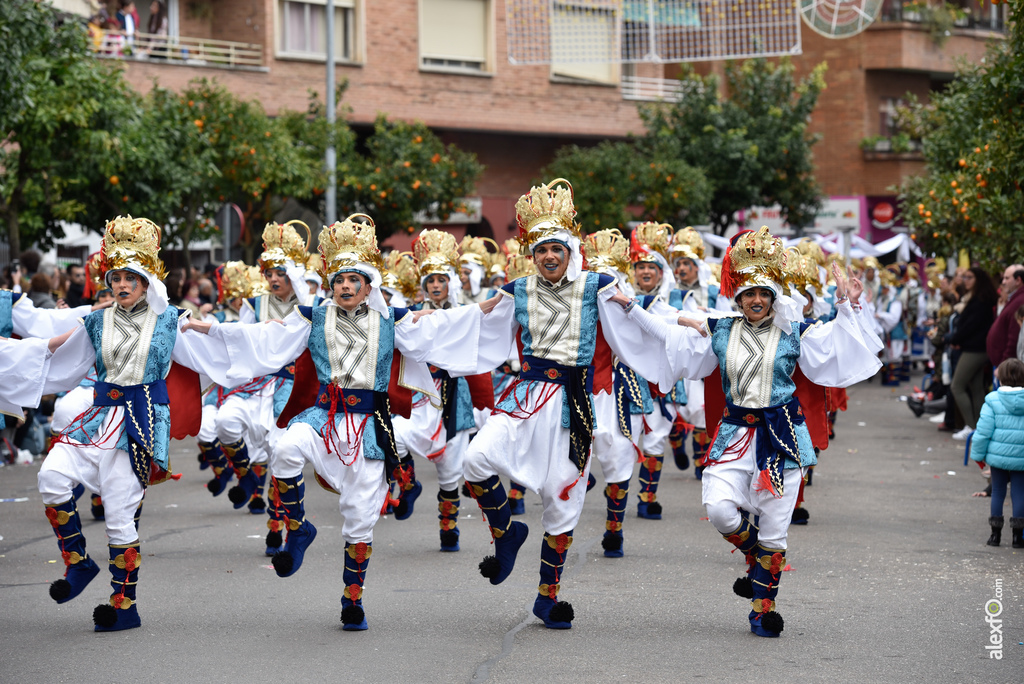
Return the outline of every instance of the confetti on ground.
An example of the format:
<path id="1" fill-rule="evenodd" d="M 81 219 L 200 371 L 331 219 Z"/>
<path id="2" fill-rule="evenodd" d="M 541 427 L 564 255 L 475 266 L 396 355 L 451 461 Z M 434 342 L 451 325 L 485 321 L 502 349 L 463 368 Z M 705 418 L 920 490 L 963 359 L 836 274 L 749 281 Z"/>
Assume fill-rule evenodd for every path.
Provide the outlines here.
<path id="1" fill-rule="evenodd" d="M 923 460 L 921 462 L 920 460 L 920 465 L 929 465 L 931 461 Z"/>
<path id="2" fill-rule="evenodd" d="M 247 535 L 247 538 L 254 539 L 260 539 L 263 537 L 260 535 Z"/>
<path id="3" fill-rule="evenodd" d="M 857 425 L 861 427 L 864 427 L 868 424 L 865 422 L 858 422 Z"/>
<path id="4" fill-rule="evenodd" d="M 0 499 L 0 502 L 24 502 L 30 499 L 27 497 L 19 497 L 17 498 L 4 498 Z"/>
<path id="5" fill-rule="evenodd" d="M 177 508 L 178 506 L 178 504 L 169 504 L 164 507 L 166 508 Z"/>
<path id="6" fill-rule="evenodd" d="M 709 517 L 702 517 L 698 519 L 700 520 L 703 521 L 709 521 Z"/>
<path id="7" fill-rule="evenodd" d="M 783 571 L 792 571 L 795 569 L 790 565 L 792 564 L 787 564 L 783 569 Z"/>
<path id="8" fill-rule="evenodd" d="M 954 471 L 947 471 L 947 475 L 955 476 L 956 474 L 956 472 Z"/>

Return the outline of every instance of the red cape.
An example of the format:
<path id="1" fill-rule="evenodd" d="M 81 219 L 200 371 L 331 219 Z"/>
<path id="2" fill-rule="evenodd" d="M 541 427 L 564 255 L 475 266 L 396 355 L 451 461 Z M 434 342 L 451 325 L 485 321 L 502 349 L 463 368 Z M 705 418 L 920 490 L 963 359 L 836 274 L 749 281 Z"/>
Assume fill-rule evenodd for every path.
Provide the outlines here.
<path id="1" fill-rule="evenodd" d="M 811 437 L 812 445 L 822 451 L 828 448 L 828 422 L 826 408 L 826 389 L 809 381 L 797 365 L 792 377 L 796 387 L 795 397 L 799 399 Z M 705 413 L 709 433 L 717 434 L 725 407 L 725 399 L 719 367 L 705 378 Z"/>
<path id="2" fill-rule="evenodd" d="M 200 430 L 202 417 L 202 395 L 198 373 L 173 361 L 170 370 L 165 380 L 170 401 L 169 405 L 170 415 L 170 438 L 175 439 L 183 439 L 197 436 Z"/>

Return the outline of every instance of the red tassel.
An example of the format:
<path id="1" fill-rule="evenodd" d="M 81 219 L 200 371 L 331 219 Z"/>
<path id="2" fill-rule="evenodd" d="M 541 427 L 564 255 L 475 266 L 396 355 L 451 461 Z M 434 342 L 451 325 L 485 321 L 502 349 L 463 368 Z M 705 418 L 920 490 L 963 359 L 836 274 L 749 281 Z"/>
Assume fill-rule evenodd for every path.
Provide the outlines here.
<path id="1" fill-rule="evenodd" d="M 560 499 L 564 501 L 569 501 L 569 493 L 576 485 L 582 477 L 583 473 L 581 472 L 577 478 L 570 484 L 564 488 L 559 496 Z"/>
<path id="2" fill-rule="evenodd" d="M 757 491 L 767 491 L 772 494 L 776 498 L 780 498 L 772 483 L 768 470 L 766 469 L 761 471 L 758 477 L 758 482 L 754 489 Z"/>

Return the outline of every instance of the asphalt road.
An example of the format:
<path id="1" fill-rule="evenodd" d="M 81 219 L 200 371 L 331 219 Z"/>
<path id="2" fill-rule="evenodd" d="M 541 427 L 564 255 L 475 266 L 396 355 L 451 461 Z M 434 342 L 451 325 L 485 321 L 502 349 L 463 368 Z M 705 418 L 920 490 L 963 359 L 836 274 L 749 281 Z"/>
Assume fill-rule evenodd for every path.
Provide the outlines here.
<path id="1" fill-rule="evenodd" d="M 963 447 L 923 418 L 916 420 L 895 393 L 874 383 L 851 388 L 849 406 L 807 492 L 810 525 L 791 528 L 788 561 L 778 599 L 787 626 L 780 639 L 759 639 L 748 632 L 747 602 L 731 593 L 743 563 L 704 518 L 698 481 L 666 462 L 659 498 L 666 512 L 661 522 L 635 518 L 635 483 L 625 527 L 625 558 L 606 559 L 600 546 L 605 510 L 599 488 L 590 494 L 563 575 L 562 597 L 572 602 L 577 616 L 570 631 L 548 631 L 530 612 L 536 590 L 541 535 L 539 498 L 528 492 L 525 520 L 531 530 L 514 572 L 504 584 L 493 588 L 475 569 L 491 541 L 475 505 L 463 506 L 461 553 L 439 553 L 433 467 L 417 463 L 425 491 L 411 520 L 384 518 L 377 524 L 364 601 L 370 630 L 359 633 L 339 629 L 343 542 L 335 498 L 307 478 L 307 512 L 320 531 L 297 576 L 280 580 L 263 554 L 264 519 L 232 510 L 226 496 L 210 498 L 189 443 L 173 444 L 172 459 L 183 479 L 149 489 L 142 518 L 142 564 L 138 594 L 142 628 L 114 634 L 92 632 L 91 610 L 110 595 L 105 568 L 80 597 L 59 607 L 48 596 L 48 584 L 63 574 L 56 542 L 35 487 L 38 465 L 0 467 L 0 681 L 5 682 L 461 682 L 774 681 L 827 682 L 1021 682 L 1024 676 L 1024 550 L 1010 549 L 1008 528 L 1000 548 L 986 547 L 989 500 L 969 496 L 984 486 L 976 466 L 963 467 Z M 1003 660 L 990 660 L 984 605 L 996 596 L 1001 591 Z M 103 523 L 87 520 L 84 531 L 92 554 L 105 559 Z"/>

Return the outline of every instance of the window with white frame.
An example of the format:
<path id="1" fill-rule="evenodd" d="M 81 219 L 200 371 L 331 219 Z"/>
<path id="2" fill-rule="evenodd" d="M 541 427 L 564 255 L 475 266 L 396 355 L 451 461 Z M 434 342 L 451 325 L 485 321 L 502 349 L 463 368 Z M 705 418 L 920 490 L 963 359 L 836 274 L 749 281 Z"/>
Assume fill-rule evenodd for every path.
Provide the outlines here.
<path id="1" fill-rule="evenodd" d="M 327 30 L 326 0 L 278 0 L 279 56 L 326 60 Z M 334 33 L 334 45 L 335 59 L 343 61 L 359 61 L 357 42 L 356 11 L 357 0 L 334 0 L 335 10 Z"/>
<path id="2" fill-rule="evenodd" d="M 557 0 L 552 3 L 551 20 L 551 76 L 605 84 L 618 83 L 620 73 L 618 39 L 618 25 L 614 5 L 606 0 L 575 0 L 562 2 Z"/>
<path id="3" fill-rule="evenodd" d="M 419 0 L 419 34 L 420 64 L 422 68 L 474 72 L 489 72 L 490 16 L 491 0 Z"/>

